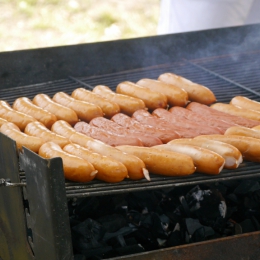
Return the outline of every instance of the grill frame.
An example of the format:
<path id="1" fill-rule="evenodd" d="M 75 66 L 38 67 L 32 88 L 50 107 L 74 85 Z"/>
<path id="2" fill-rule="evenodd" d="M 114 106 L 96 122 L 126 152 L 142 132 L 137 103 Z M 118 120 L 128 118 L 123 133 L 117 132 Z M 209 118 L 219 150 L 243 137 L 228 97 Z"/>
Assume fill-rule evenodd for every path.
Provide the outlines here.
<path id="1" fill-rule="evenodd" d="M 67 77 L 71 75 L 84 80 L 89 83 L 100 76 L 111 75 L 156 69 L 164 69 L 166 65 L 190 63 L 191 67 L 201 70 L 197 65 L 202 66 L 204 60 L 225 57 L 236 57 L 242 53 L 258 52 L 260 48 L 259 43 L 260 35 L 254 32 L 260 29 L 260 25 L 238 27 L 212 30 L 182 34 L 160 36 L 110 42 L 22 51 L 0 53 L 0 59 L 6 62 L 0 62 L 0 80 L 1 88 L 0 95 L 16 91 L 16 95 L 23 96 L 25 91 L 37 90 L 46 87 L 46 83 L 37 83 L 46 81 L 49 86 L 55 82 L 72 83 Z M 8 225 L 4 225 L 5 218 L 0 213 L 0 229 L 8 228 L 3 238 L 5 242 L 0 245 L 0 259 L 17 259 L 22 256 L 26 259 L 45 259 L 46 248 L 57 247 L 57 252 L 51 249 L 52 259 L 72 259 L 71 237 L 69 230 L 67 208 L 63 205 L 62 210 L 59 206 L 59 202 L 54 197 L 39 201 L 28 199 L 37 194 L 32 184 L 38 176 L 33 176 L 26 167 L 35 164 L 35 154 L 25 149 L 20 156 L 25 163 L 21 163 L 17 156 L 14 142 L 0 134 L 1 145 L 0 150 L 0 158 L 3 165 L 0 170 L 1 177 L 10 178 L 12 182 L 19 182 L 20 176 L 18 166 L 22 167 L 26 176 L 27 186 L 22 188 L 18 187 L 12 188 L 0 187 L 0 195 L 5 198 L 4 207 L 5 216 L 9 217 Z M 209 255 L 219 259 L 219 250 L 223 250 L 223 259 L 241 259 L 245 257 L 254 260 L 259 253 L 260 231 L 249 234 L 242 235 L 172 248 L 138 255 L 139 259 L 176 259 L 180 257 L 187 260 L 191 255 L 195 260 L 197 255 L 202 259 L 208 259 Z M 234 86 L 239 91 L 246 91 L 243 84 L 232 79 L 227 84 L 227 80 L 214 71 L 206 69 L 207 74 L 214 76 L 226 84 Z M 66 202 L 66 195 L 63 185 L 58 185 L 56 180 L 52 183 L 48 180 L 48 188 L 56 189 L 56 194 L 61 194 L 60 199 Z M 31 206 L 40 207 L 44 214 L 40 223 L 34 223 L 37 218 L 37 211 L 31 212 L 25 206 L 26 199 Z M 31 231 L 45 238 L 41 242 L 34 240 L 33 245 L 27 236 L 29 227 L 34 227 Z M 62 174 L 53 165 L 61 163 L 55 159 L 53 163 L 47 164 L 46 172 L 57 173 L 62 180 Z M 62 219 L 64 231 L 66 231 L 61 240 L 55 238 L 59 238 L 63 233 L 59 234 L 61 227 L 54 228 L 55 218 Z M 237 252 L 228 251 L 228 245 L 242 244 Z M 43 212 L 47 202 L 49 209 L 53 206 L 51 217 L 49 210 Z M 44 228 L 49 229 L 51 234 L 44 235 Z M 116 259 L 127 259 L 136 258 L 136 256 L 129 256 Z M 259 93 L 250 92 L 248 98 Z M 209 179 L 209 181 L 221 181 L 221 179 Z M 7 101 L 12 102 L 15 96 L 13 96 Z M 158 188 L 168 188 L 164 184 Z M 49 246 L 48 241 L 56 241 Z M 13 225 L 18 218 L 20 223 Z M 68 245 L 68 251 L 62 249 Z M 245 174 L 244 178 L 253 177 Z M 206 251 L 202 256 L 200 251 Z M 254 41 L 247 41 L 253 37 Z M 188 41 L 190 45 L 183 45 Z M 149 50 L 144 50 L 149 45 Z M 93 196 L 99 195 L 93 192 Z M 194 78 L 186 76 L 192 80 Z M 85 56 L 86 60 L 81 59 Z M 169 184 L 173 187 L 174 183 Z M 247 247 L 243 248 L 244 243 Z"/>

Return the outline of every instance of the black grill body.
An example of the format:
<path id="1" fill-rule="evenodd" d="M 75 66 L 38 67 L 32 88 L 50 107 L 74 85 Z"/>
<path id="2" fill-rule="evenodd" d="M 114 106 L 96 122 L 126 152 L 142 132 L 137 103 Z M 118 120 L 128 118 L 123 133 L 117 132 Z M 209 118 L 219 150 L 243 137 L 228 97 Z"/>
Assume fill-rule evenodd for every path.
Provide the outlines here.
<path id="1" fill-rule="evenodd" d="M 75 77 L 92 86 L 103 84 L 114 90 L 119 82 L 128 80 L 135 82 L 142 78 L 156 79 L 163 72 L 173 72 L 210 88 L 215 94 L 219 102 L 228 102 L 236 95 L 242 95 L 260 101 L 260 25 L 246 26 L 188 33 L 91 44 L 12 52 L 0 53 L 0 99 L 5 100 L 12 104 L 15 99 L 22 96 L 30 98 L 41 92 L 51 96 L 60 90 L 69 94 L 75 89 L 84 86 L 68 76 Z M 115 184 L 109 184 L 97 181 L 86 184 L 64 182 L 61 160 L 57 158 L 50 160 L 45 160 L 26 149 L 21 153 L 17 153 L 14 142 L 0 133 L 0 178 L 8 179 L 13 183 L 27 184 L 22 187 L 0 187 L 0 256 L 0 260 L 27 259 L 73 259 L 67 204 L 67 199 L 165 188 L 198 184 L 260 177 L 259 163 L 244 162 L 236 171 L 224 170 L 219 176 L 207 176 L 197 173 L 191 176 L 174 178 L 158 176 L 151 176 L 151 183 L 144 180 L 134 182 L 128 180 Z M 259 251 L 260 231 L 243 235 L 177 247 L 125 257 L 119 259 L 184 259 L 258 259 Z"/>

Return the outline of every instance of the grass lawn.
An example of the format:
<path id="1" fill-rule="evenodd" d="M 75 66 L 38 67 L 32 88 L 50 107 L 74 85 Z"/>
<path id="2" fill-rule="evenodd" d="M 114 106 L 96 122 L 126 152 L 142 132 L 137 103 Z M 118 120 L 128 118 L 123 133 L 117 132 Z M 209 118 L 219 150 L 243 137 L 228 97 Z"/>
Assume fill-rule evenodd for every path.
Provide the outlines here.
<path id="1" fill-rule="evenodd" d="M 1 12 L 0 19 L 0 51 L 7 51 L 36 48 L 94 42 L 139 37 L 152 35 L 156 35 L 157 25 L 159 16 L 160 0 L 94 0 L 0 0 L 0 8 Z"/>

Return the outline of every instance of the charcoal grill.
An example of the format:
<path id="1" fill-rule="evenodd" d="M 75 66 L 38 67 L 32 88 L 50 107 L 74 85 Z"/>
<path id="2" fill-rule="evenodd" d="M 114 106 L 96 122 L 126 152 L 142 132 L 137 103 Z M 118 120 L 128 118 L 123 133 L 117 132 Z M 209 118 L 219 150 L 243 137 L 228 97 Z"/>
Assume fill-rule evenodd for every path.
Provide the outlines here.
<path id="1" fill-rule="evenodd" d="M 260 25 L 245 26 L 188 33 L 91 44 L 0 53 L 0 98 L 11 103 L 17 98 L 23 96 L 31 98 L 40 93 L 51 95 L 59 91 L 70 93 L 77 88 L 104 84 L 114 90 L 119 82 L 127 80 L 135 82 L 142 78 L 156 79 L 163 72 L 173 72 L 210 88 L 220 102 L 229 102 L 234 95 L 242 95 L 260 101 Z M 110 184 L 99 181 L 93 181 L 87 184 L 64 182 L 61 158 L 46 160 L 26 149 L 18 155 L 14 142 L 0 133 L 0 153 L 1 157 L 0 182 L 0 260 L 22 259 L 73 259 L 67 204 L 67 199 L 115 194 L 138 191 L 169 188 L 180 186 L 236 180 L 260 177 L 259 163 L 245 162 L 236 170 L 224 170 L 219 176 L 206 176 L 198 173 L 185 177 L 173 177 L 151 176 L 151 183 L 145 180 L 135 181 L 128 180 L 115 184 Z M 131 256 L 121 257 L 117 259 L 180 259 L 259 259 L 260 232 L 247 234 L 161 250 Z"/>

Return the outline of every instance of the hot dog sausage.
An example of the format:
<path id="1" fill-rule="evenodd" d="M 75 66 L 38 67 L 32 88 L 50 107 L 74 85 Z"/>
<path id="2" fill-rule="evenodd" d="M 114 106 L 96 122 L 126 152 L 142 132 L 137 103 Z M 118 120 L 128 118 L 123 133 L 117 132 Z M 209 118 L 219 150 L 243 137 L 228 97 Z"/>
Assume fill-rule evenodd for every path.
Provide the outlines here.
<path id="1" fill-rule="evenodd" d="M 214 152 L 207 149 L 192 145 L 188 144 L 173 143 L 170 143 L 161 145 L 153 147 L 160 149 L 170 151 L 187 155 L 191 157 L 196 168 L 196 171 L 202 173 L 213 175 L 219 174 L 222 170 L 224 166 L 225 162 L 224 158 L 218 154 Z"/>
<path id="2" fill-rule="evenodd" d="M 42 144 L 44 143 L 42 139 L 38 137 L 30 136 L 29 136 L 26 134 L 21 132 L 18 126 L 10 122 L 6 123 L 1 126 L 1 132 L 9 137 L 15 141 L 16 141 L 16 145 L 18 149 L 21 149 L 22 147 L 23 146 L 27 148 L 36 153 L 37 153 Z"/>
<path id="3" fill-rule="evenodd" d="M 248 127 L 253 127 L 259 125 L 259 121 L 252 120 L 228 114 L 214 109 L 202 104 L 195 102 L 191 102 L 186 108 L 194 112 L 198 113 L 202 115 L 206 115 L 211 117 L 214 118 L 226 121 L 227 122 L 232 123 L 243 126 Z"/>
<path id="4" fill-rule="evenodd" d="M 125 166 L 121 163 L 113 159 L 106 156 L 103 156 L 97 153 L 92 152 L 86 148 L 76 144 L 68 144 L 62 149 L 66 152 L 79 157 L 91 163 L 98 172 L 95 178 L 103 181 L 112 183 L 119 182 L 126 178 L 127 174 L 127 170 Z"/>
<path id="5" fill-rule="evenodd" d="M 68 122 L 69 124 L 74 125 L 77 121 L 78 123 L 78 117 L 76 113 L 71 109 L 67 107 L 61 105 L 55 102 L 48 96 L 44 94 L 39 94 L 34 97 L 33 102 L 36 105 L 48 111 L 56 116 L 58 120 L 64 120 Z"/>
<path id="6" fill-rule="evenodd" d="M 121 113 L 119 113 L 111 118 L 111 120 L 122 126 L 123 126 L 129 129 L 134 129 L 143 132 L 144 134 L 147 133 L 152 135 L 158 138 L 164 143 L 166 143 L 172 140 L 180 137 L 180 136 L 177 132 L 171 131 L 167 130 L 169 129 L 156 128 L 151 126 L 145 125 L 143 125 L 134 119 L 129 117 L 128 116 Z"/>
<path id="7" fill-rule="evenodd" d="M 5 123 L 9 122 L 8 121 L 2 118 L 0 118 L 0 127 Z"/>
<path id="8" fill-rule="evenodd" d="M 24 131 L 25 134 L 32 136 L 40 137 L 44 142 L 47 142 L 51 141 L 57 144 L 62 148 L 66 145 L 70 143 L 68 139 L 51 131 L 44 126 L 44 125 L 39 122 L 32 122 L 27 125 Z"/>
<path id="9" fill-rule="evenodd" d="M 7 102 L 3 101 L 0 100 L 0 117 L 8 121 L 9 122 L 11 122 L 18 126 L 21 131 L 24 131 L 24 129 L 28 123 L 35 121 L 37 121 L 32 117 L 30 116 L 25 114 L 18 111 L 13 110 Z"/>
<path id="10" fill-rule="evenodd" d="M 94 126 L 88 124 L 88 123 L 83 122 L 79 122 L 73 127 L 76 131 L 101 141 L 112 146 L 123 145 L 130 145 L 143 146 L 142 142 L 137 138 L 136 137 L 126 136 L 119 135 L 107 132 L 107 131 Z"/>
<path id="11" fill-rule="evenodd" d="M 167 106 L 167 97 L 161 93 L 155 92 L 128 81 L 126 81 L 121 83 L 117 85 L 116 91 L 117 93 L 126 95 L 143 100 L 143 101 L 148 109 L 153 110 L 157 108 L 166 108 Z"/>
<path id="12" fill-rule="evenodd" d="M 218 103 L 214 103 L 216 104 L 211 105 L 211 109 L 212 108 L 219 111 L 227 113 L 231 115 L 233 115 L 248 119 L 260 121 L 260 112 L 248 109 L 235 106 L 231 104 Z M 259 123 L 260 125 L 260 122 Z"/>
<path id="13" fill-rule="evenodd" d="M 210 127 L 206 125 L 196 124 L 195 123 L 178 116 L 164 109 L 157 109 L 153 111 L 152 115 L 156 116 L 163 119 L 168 122 L 179 126 L 187 129 L 191 130 L 198 135 L 209 134 L 221 134 L 222 132 L 221 130 L 215 127 Z"/>
<path id="14" fill-rule="evenodd" d="M 255 130 L 257 129 L 246 128 L 248 127 L 237 126 L 233 126 L 235 127 L 231 127 L 226 130 L 225 135 L 233 135 L 246 136 L 260 139 L 260 131 Z"/>
<path id="15" fill-rule="evenodd" d="M 236 147 L 241 153 L 244 159 L 247 160 L 255 162 L 260 162 L 260 140 L 255 138 L 245 136 L 231 135 L 202 135 L 195 138 L 209 139 L 223 142 L 228 143 Z"/>
<path id="16" fill-rule="evenodd" d="M 242 156 L 239 150 L 235 147 L 227 143 L 222 142 L 214 140 L 198 139 L 192 139 L 184 138 L 182 139 L 177 139 L 169 142 L 168 144 L 173 144 L 177 143 L 182 144 L 187 144 L 196 146 L 204 148 L 212 151 L 215 152 L 221 156 L 225 159 L 225 163 L 224 168 L 229 169 L 234 169 L 238 167 L 242 162 L 243 161 Z"/>
<path id="17" fill-rule="evenodd" d="M 217 119 L 213 117 L 207 116 L 202 115 L 185 108 L 176 106 L 171 108 L 168 111 L 180 117 L 184 118 L 197 124 L 205 125 L 205 124 L 212 127 L 216 127 L 222 131 L 220 132 L 224 134 L 224 133 L 226 130 L 228 128 L 235 125 L 234 123 L 230 123 L 222 120 Z"/>
<path id="18" fill-rule="evenodd" d="M 58 92 L 52 97 L 53 101 L 71 109 L 75 111 L 77 115 L 80 120 L 88 122 L 94 118 L 97 117 L 103 116 L 103 113 L 100 107 L 94 104 L 84 101 L 75 99 L 63 92 Z"/>
<path id="19" fill-rule="evenodd" d="M 34 118 L 50 129 L 53 123 L 57 121 L 57 119 L 55 115 L 46 110 L 45 110 L 42 108 L 33 104 L 31 100 L 25 97 L 21 97 L 21 98 L 16 99 L 14 103 L 13 104 L 13 109 L 33 117 Z"/>
<path id="20" fill-rule="evenodd" d="M 183 154 L 177 153 L 170 151 L 164 151 L 166 150 L 145 147 L 127 146 L 118 146 L 117 148 L 126 153 L 134 155 L 140 158 L 144 162 L 146 166 L 149 171 L 155 174 L 170 176 L 182 176 L 189 175 L 194 173 L 195 169 L 192 158 L 189 156 Z"/>
<path id="21" fill-rule="evenodd" d="M 185 78 L 172 73 L 164 73 L 159 76 L 158 80 L 164 82 L 168 84 L 171 84 L 177 87 L 184 89 L 188 94 L 189 100 L 191 101 L 195 101 L 204 104 L 208 105 L 211 104 L 216 101 L 216 98 L 214 94 L 211 90 L 204 86 L 193 82 Z"/>
<path id="22" fill-rule="evenodd" d="M 171 106 L 186 106 L 186 105 L 188 101 L 188 96 L 187 92 L 183 89 L 175 86 L 171 84 L 171 85 L 158 80 L 146 79 L 140 79 L 136 84 L 146 88 L 149 88 L 150 90 L 164 94 L 167 98 L 168 104 Z"/>
<path id="23" fill-rule="evenodd" d="M 112 91 L 109 87 L 102 85 L 97 85 L 92 91 L 97 94 L 103 97 L 104 98 L 106 98 L 119 105 L 120 109 L 120 113 L 121 112 L 130 116 L 137 110 L 140 109 L 145 109 L 145 103 L 141 99 L 128 96 L 122 94 L 118 94 Z"/>
<path id="24" fill-rule="evenodd" d="M 103 112 L 105 117 L 110 118 L 117 113 L 121 112 L 120 111 L 120 107 L 116 103 L 112 102 L 109 100 L 83 88 L 78 88 L 73 91 L 71 95 L 74 99 L 85 101 L 96 105 L 100 107 L 101 108 Z"/>
<path id="25" fill-rule="evenodd" d="M 47 142 L 40 147 L 39 151 L 39 155 L 44 158 L 48 158 L 61 157 L 62 159 L 64 175 L 67 180 L 78 182 L 88 182 L 94 179 L 97 173 L 97 170 L 95 170 L 92 164 L 81 158 L 70 154 L 62 150 L 60 146 L 55 143 L 51 142 Z"/>
<path id="26" fill-rule="evenodd" d="M 240 96 L 235 96 L 235 97 L 231 99 L 230 104 L 241 107 L 242 108 L 248 109 L 255 110 L 260 112 L 260 102 L 250 99 L 246 97 Z"/>
<path id="27" fill-rule="evenodd" d="M 100 141 L 94 139 L 83 134 L 76 132 L 69 124 L 65 122 L 61 122 L 57 121 L 52 128 L 53 131 L 66 137 L 72 142 L 80 145 L 92 151 L 100 154 L 106 156 L 110 157 L 124 164 L 128 171 L 128 175 L 130 179 L 136 180 L 141 179 L 145 177 L 146 179 L 150 180 L 148 171 L 145 168 L 145 164 L 138 158 L 134 156 L 129 156 L 125 154 L 117 149 Z"/>
<path id="28" fill-rule="evenodd" d="M 140 139 L 144 146 L 149 147 L 156 145 L 162 144 L 162 141 L 158 138 L 151 135 L 147 135 L 142 132 L 132 130 L 125 127 L 121 126 L 114 122 L 103 117 L 98 117 L 92 120 L 91 119 L 90 125 L 92 125 L 98 127 L 98 128 L 106 130 L 107 132 L 116 133 L 120 135 L 131 136 Z"/>

